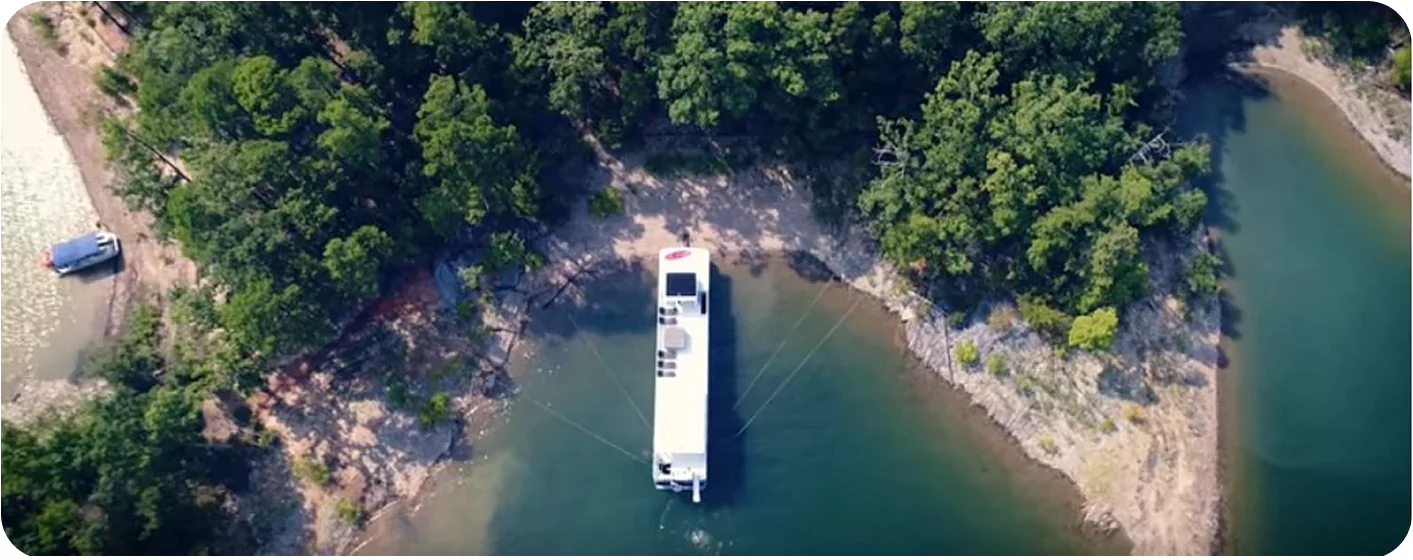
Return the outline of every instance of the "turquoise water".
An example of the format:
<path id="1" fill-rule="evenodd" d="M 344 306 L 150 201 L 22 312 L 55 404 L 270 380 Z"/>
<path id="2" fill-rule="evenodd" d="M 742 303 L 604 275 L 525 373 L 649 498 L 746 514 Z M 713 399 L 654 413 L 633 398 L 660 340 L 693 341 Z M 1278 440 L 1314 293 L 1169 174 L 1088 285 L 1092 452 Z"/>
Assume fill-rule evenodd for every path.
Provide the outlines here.
<path id="1" fill-rule="evenodd" d="M 441 479 L 422 510 L 382 521 L 389 534 L 361 552 L 407 554 L 716 554 L 1061 554 L 1126 551 L 1122 542 L 1089 538 L 1077 528 L 1077 495 L 1057 474 L 1031 463 L 965 400 L 913 368 L 903 355 L 895 322 L 872 300 L 854 304 L 856 295 L 840 285 L 804 280 L 781 260 L 725 268 L 713 280 L 711 479 L 702 503 L 652 489 L 647 464 L 651 434 L 632 407 L 651 417 L 653 310 L 651 276 L 645 270 L 620 274 L 589 289 L 589 309 L 551 309 L 533 322 L 539 346 L 519 376 L 523 389 L 504 422 L 477 445 L 474 463 Z M 735 434 L 753 416 L 757 418 L 738 438 Z"/>
<path id="2" fill-rule="evenodd" d="M 1304 84 L 1274 74 L 1264 87 L 1225 81 L 1195 89 L 1186 125 L 1213 136 L 1218 174 L 1212 186 L 1214 201 L 1210 216 L 1230 264 L 1225 347 L 1229 363 L 1224 373 L 1224 438 L 1229 500 L 1228 551 L 1244 554 L 1383 554 L 1396 548 L 1410 529 L 1410 265 L 1408 183 L 1385 172 L 1340 120 L 1338 110 Z"/>

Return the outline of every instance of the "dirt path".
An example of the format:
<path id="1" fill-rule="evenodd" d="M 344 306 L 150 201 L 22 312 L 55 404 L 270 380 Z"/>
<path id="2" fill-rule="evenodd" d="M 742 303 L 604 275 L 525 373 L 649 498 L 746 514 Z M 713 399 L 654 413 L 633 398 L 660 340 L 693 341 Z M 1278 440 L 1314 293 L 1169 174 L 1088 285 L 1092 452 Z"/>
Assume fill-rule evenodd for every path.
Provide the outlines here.
<path id="1" fill-rule="evenodd" d="M 1358 76 L 1306 55 L 1303 45 L 1307 40 L 1295 26 L 1281 28 L 1276 42 L 1258 45 L 1251 50 L 1251 61 L 1234 64 L 1238 69 L 1251 66 L 1281 70 L 1304 80 L 1319 89 L 1339 107 L 1350 124 L 1389 167 L 1404 177 L 1410 177 L 1410 169 L 1413 165 L 1413 139 L 1410 134 L 1410 101 L 1386 89 L 1372 85 L 1377 76 Z"/>
<path id="2" fill-rule="evenodd" d="M 130 211 L 124 202 L 109 189 L 115 178 L 107 163 L 98 123 L 104 113 L 122 113 L 130 111 L 97 90 L 92 80 L 93 70 L 114 60 L 116 51 L 126 46 L 126 37 L 114 25 L 101 23 L 96 10 L 82 2 L 34 3 L 19 12 L 7 25 L 30 80 L 51 120 L 69 147 L 103 227 L 118 234 L 124 247 L 123 265 L 114 284 L 114 293 L 110 304 L 109 333 L 116 332 L 135 293 L 142 292 L 161 294 L 174 284 L 194 282 L 197 270 L 193 262 L 181 255 L 178 246 L 160 244 L 151 233 L 151 215 Z M 43 12 L 53 20 L 61 49 L 56 50 L 42 37 L 29 20 L 31 12 Z M 87 27 L 85 17 L 95 22 L 94 28 Z"/>

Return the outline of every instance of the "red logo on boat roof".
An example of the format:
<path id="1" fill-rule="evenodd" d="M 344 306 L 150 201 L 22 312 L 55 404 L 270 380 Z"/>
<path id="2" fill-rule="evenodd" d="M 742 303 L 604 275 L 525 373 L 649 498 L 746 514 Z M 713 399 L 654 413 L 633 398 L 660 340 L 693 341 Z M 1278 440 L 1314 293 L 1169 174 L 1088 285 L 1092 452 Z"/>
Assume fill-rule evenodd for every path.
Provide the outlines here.
<path id="1" fill-rule="evenodd" d="M 667 260 L 674 260 L 689 256 L 692 252 L 689 250 L 678 250 L 667 254 L 666 257 Z"/>

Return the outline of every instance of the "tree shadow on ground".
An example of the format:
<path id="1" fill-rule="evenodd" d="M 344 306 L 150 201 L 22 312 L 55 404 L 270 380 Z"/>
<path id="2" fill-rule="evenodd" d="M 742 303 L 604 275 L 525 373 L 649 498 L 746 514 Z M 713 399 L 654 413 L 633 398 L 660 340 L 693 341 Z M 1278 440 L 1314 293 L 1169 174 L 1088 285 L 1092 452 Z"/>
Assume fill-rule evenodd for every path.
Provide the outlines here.
<path id="1" fill-rule="evenodd" d="M 1098 378 L 1098 387 L 1101 394 L 1130 401 L 1138 404 L 1147 405 L 1156 403 L 1158 399 L 1156 394 L 1152 387 L 1138 370 L 1131 368 L 1122 368 L 1106 365 Z"/>

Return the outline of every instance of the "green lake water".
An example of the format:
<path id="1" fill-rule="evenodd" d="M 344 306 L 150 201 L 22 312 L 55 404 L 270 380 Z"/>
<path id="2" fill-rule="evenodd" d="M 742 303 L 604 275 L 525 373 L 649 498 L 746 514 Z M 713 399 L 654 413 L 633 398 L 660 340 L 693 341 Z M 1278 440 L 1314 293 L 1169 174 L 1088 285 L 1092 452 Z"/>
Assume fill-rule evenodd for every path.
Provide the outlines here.
<path id="1" fill-rule="evenodd" d="M 373 538 L 360 552 L 390 554 L 896 554 L 1077 554 L 1126 552 L 1122 538 L 1099 539 L 1077 528 L 1078 496 L 1056 473 L 1027 460 L 975 407 L 905 358 L 896 322 L 871 300 L 850 309 L 856 296 L 839 285 L 805 279 L 782 259 L 753 266 L 726 264 L 714 280 L 711 482 L 702 504 L 651 489 L 646 464 L 651 433 L 633 408 L 651 418 L 652 275 L 643 269 L 619 274 L 590 287 L 588 308 L 551 308 L 533 321 L 534 352 L 516 365 L 522 391 L 503 420 L 476 444 L 470 460 L 460 460 L 436 479 L 427 500 L 415 511 L 393 510 L 370 525 Z M 1224 364 L 1221 376 L 1225 493 L 1223 551 L 1244 554 L 1377 554 L 1394 550 L 1408 532 L 1410 520 L 1410 215 L 1408 182 L 1386 171 L 1346 125 L 1337 109 L 1309 86 L 1275 74 L 1263 86 L 1248 80 L 1217 80 L 1190 88 L 1178 132 L 1207 135 L 1213 144 L 1214 168 L 1208 217 L 1229 265 L 1225 281 Z M 739 438 L 733 433 L 760 409 L 760 415 Z M 839 331 L 808 355 L 840 319 Z"/>
<path id="2" fill-rule="evenodd" d="M 590 287 L 588 309 L 550 308 L 532 323 L 537 347 L 516 375 L 523 388 L 503 421 L 475 446 L 473 461 L 456 465 L 436 481 L 432 494 L 417 512 L 396 511 L 374 523 L 375 540 L 362 553 L 421 554 L 1038 554 L 1123 553 L 1127 544 L 1083 534 L 1078 526 L 1078 495 L 1058 474 L 1030 462 L 978 410 L 905 359 L 896 322 L 872 299 L 853 305 L 856 294 L 842 285 L 804 279 L 782 258 L 748 265 L 724 265 L 714 277 L 710 451 L 711 479 L 702 503 L 651 488 L 649 473 L 650 433 L 632 406 L 652 418 L 653 276 L 646 270 L 624 272 Z M 762 411 L 739 438 L 734 435 L 757 410 Z M 820 345 L 835 323 L 839 329 Z"/>
<path id="3" fill-rule="evenodd" d="M 1216 174 L 1209 217 L 1230 264 L 1227 288 L 1223 383 L 1223 442 L 1228 498 L 1226 551 L 1243 554 L 1384 554 L 1400 545 L 1410 526 L 1410 256 L 1409 183 L 1384 169 L 1343 120 L 1338 109 L 1311 87 L 1283 74 L 1262 75 L 1264 84 L 1232 79 L 1194 88 L 1185 125 L 1213 139 Z"/>

